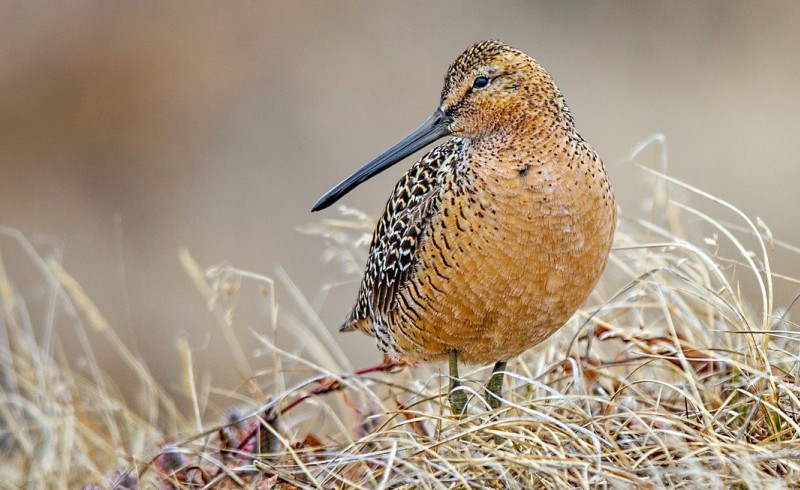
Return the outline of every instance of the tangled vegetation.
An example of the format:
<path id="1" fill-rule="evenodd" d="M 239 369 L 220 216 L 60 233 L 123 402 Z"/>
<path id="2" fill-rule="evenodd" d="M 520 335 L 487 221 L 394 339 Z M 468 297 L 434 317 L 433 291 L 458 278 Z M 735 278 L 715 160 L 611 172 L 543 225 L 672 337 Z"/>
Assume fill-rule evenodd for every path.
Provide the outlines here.
<path id="1" fill-rule="evenodd" d="M 767 228 L 726 203 L 657 172 L 647 171 L 655 181 L 649 219 L 635 218 L 623 213 L 608 269 L 588 304 L 551 340 L 509 363 L 504 407 L 491 412 L 478 382 L 488 377 L 487 367 L 465 374 L 472 399 L 467 415 L 459 419 L 449 414 L 442 366 L 388 362 L 355 371 L 302 295 L 279 273 L 278 281 L 226 265 L 203 272 L 185 250 L 180 258 L 214 315 L 228 346 L 221 348 L 243 375 L 243 385 L 229 395 L 230 407 L 222 420 L 205 420 L 206 407 L 188 344 L 181 344 L 187 396 L 193 409 L 182 412 L 136 356 L 132 355 L 72 277 L 13 230 L 4 229 L 39 270 L 53 316 L 44 315 L 45 331 L 32 324 L 23 296 L 0 266 L 2 392 L 0 406 L 3 487 L 13 488 L 27 481 L 29 488 L 535 488 L 784 488 L 800 486 L 800 383 L 798 377 L 800 331 L 787 315 L 792 305 L 778 308 L 773 303 L 775 285 L 796 287 L 798 281 L 772 272 L 769 250 L 776 245 Z M 66 360 L 46 322 L 57 313 L 70 319 L 79 337 L 91 329 L 107 337 L 135 376 L 146 410 L 134 409 L 110 386 L 87 347 L 85 365 L 78 370 Z M 324 221 L 304 230 L 328 241 L 327 258 L 344 265 L 345 273 L 357 277 L 372 219 L 345 208 L 341 219 Z M 252 333 L 256 348 L 249 352 L 234 338 L 236 300 L 242 291 L 259 291 L 269 329 Z M 305 320 L 277 313 L 276 288 L 293 297 Z M 278 334 L 304 340 L 302 350 L 282 347 Z M 249 361 L 254 352 L 266 369 L 254 370 Z M 687 194 L 703 204 L 703 209 L 688 205 Z"/>

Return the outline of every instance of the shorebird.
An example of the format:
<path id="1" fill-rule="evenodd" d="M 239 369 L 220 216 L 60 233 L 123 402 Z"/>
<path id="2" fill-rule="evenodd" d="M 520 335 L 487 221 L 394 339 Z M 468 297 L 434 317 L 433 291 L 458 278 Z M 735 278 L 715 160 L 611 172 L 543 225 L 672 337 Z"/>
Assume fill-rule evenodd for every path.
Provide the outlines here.
<path id="1" fill-rule="evenodd" d="M 606 264 L 616 224 L 615 198 L 602 162 L 592 147 L 576 131 L 570 110 L 549 74 L 530 56 L 497 40 L 473 44 L 448 68 L 438 108 L 420 127 L 319 198 L 312 211 L 325 209 L 361 183 L 442 137 L 452 137 L 417 161 L 396 185 L 373 234 L 366 269 L 354 307 L 343 323 L 341 331 L 359 330 L 377 338 L 379 349 L 395 357 L 421 361 L 449 358 L 451 411 L 460 416 L 466 409 L 467 393 L 459 388 L 458 361 L 473 364 L 495 364 L 484 394 L 491 408 L 501 407 L 505 363 L 549 337 L 569 319 L 590 294 Z"/>

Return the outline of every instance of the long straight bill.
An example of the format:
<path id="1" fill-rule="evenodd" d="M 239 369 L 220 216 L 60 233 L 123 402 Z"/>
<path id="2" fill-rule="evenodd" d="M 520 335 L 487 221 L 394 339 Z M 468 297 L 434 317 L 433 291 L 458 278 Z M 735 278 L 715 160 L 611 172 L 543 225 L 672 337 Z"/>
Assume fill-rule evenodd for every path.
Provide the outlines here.
<path id="1" fill-rule="evenodd" d="M 437 109 L 422 125 L 382 154 L 355 172 L 321 197 L 312 208 L 312 212 L 327 208 L 360 184 L 383 171 L 427 145 L 451 133 L 449 128 L 450 120 L 441 110 Z"/>

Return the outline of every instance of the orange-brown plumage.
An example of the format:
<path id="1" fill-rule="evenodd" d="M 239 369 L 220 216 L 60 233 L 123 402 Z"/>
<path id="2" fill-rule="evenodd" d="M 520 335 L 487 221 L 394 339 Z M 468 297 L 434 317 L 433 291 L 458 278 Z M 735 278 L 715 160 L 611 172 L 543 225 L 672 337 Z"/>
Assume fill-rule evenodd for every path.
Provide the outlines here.
<path id="1" fill-rule="evenodd" d="M 507 361 L 545 339 L 566 322 L 591 292 L 604 268 L 613 237 L 616 215 L 614 196 L 601 161 L 591 146 L 578 135 L 568 108 L 551 78 L 535 61 L 519 51 L 495 40 L 474 44 L 453 63 L 448 71 L 439 107 L 430 120 L 412 135 L 455 136 L 417 161 L 396 185 L 374 234 L 365 275 L 356 304 L 342 329 L 356 328 L 377 337 L 380 348 L 396 356 L 429 361 L 449 356 L 477 364 Z M 367 172 L 370 176 L 402 158 L 421 143 L 397 145 L 381 157 L 388 156 Z M 344 181 L 317 205 L 323 207 L 364 179 L 360 177 L 352 182 Z"/>

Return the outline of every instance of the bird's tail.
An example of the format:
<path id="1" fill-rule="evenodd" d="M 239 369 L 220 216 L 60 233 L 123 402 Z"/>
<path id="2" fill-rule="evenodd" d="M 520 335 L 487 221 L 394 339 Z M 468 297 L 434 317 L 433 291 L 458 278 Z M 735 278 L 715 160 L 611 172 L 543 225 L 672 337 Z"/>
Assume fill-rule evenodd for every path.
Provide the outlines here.
<path id="1" fill-rule="evenodd" d="M 353 311 L 346 316 L 341 325 L 339 331 L 342 332 L 349 332 L 357 330 L 364 332 L 369 332 L 369 320 L 365 318 L 356 318 Z"/>
<path id="2" fill-rule="evenodd" d="M 357 329 L 356 325 L 357 321 L 354 320 L 354 316 L 352 310 L 345 318 L 342 323 L 339 330 L 341 332 L 348 332 L 353 331 Z"/>

